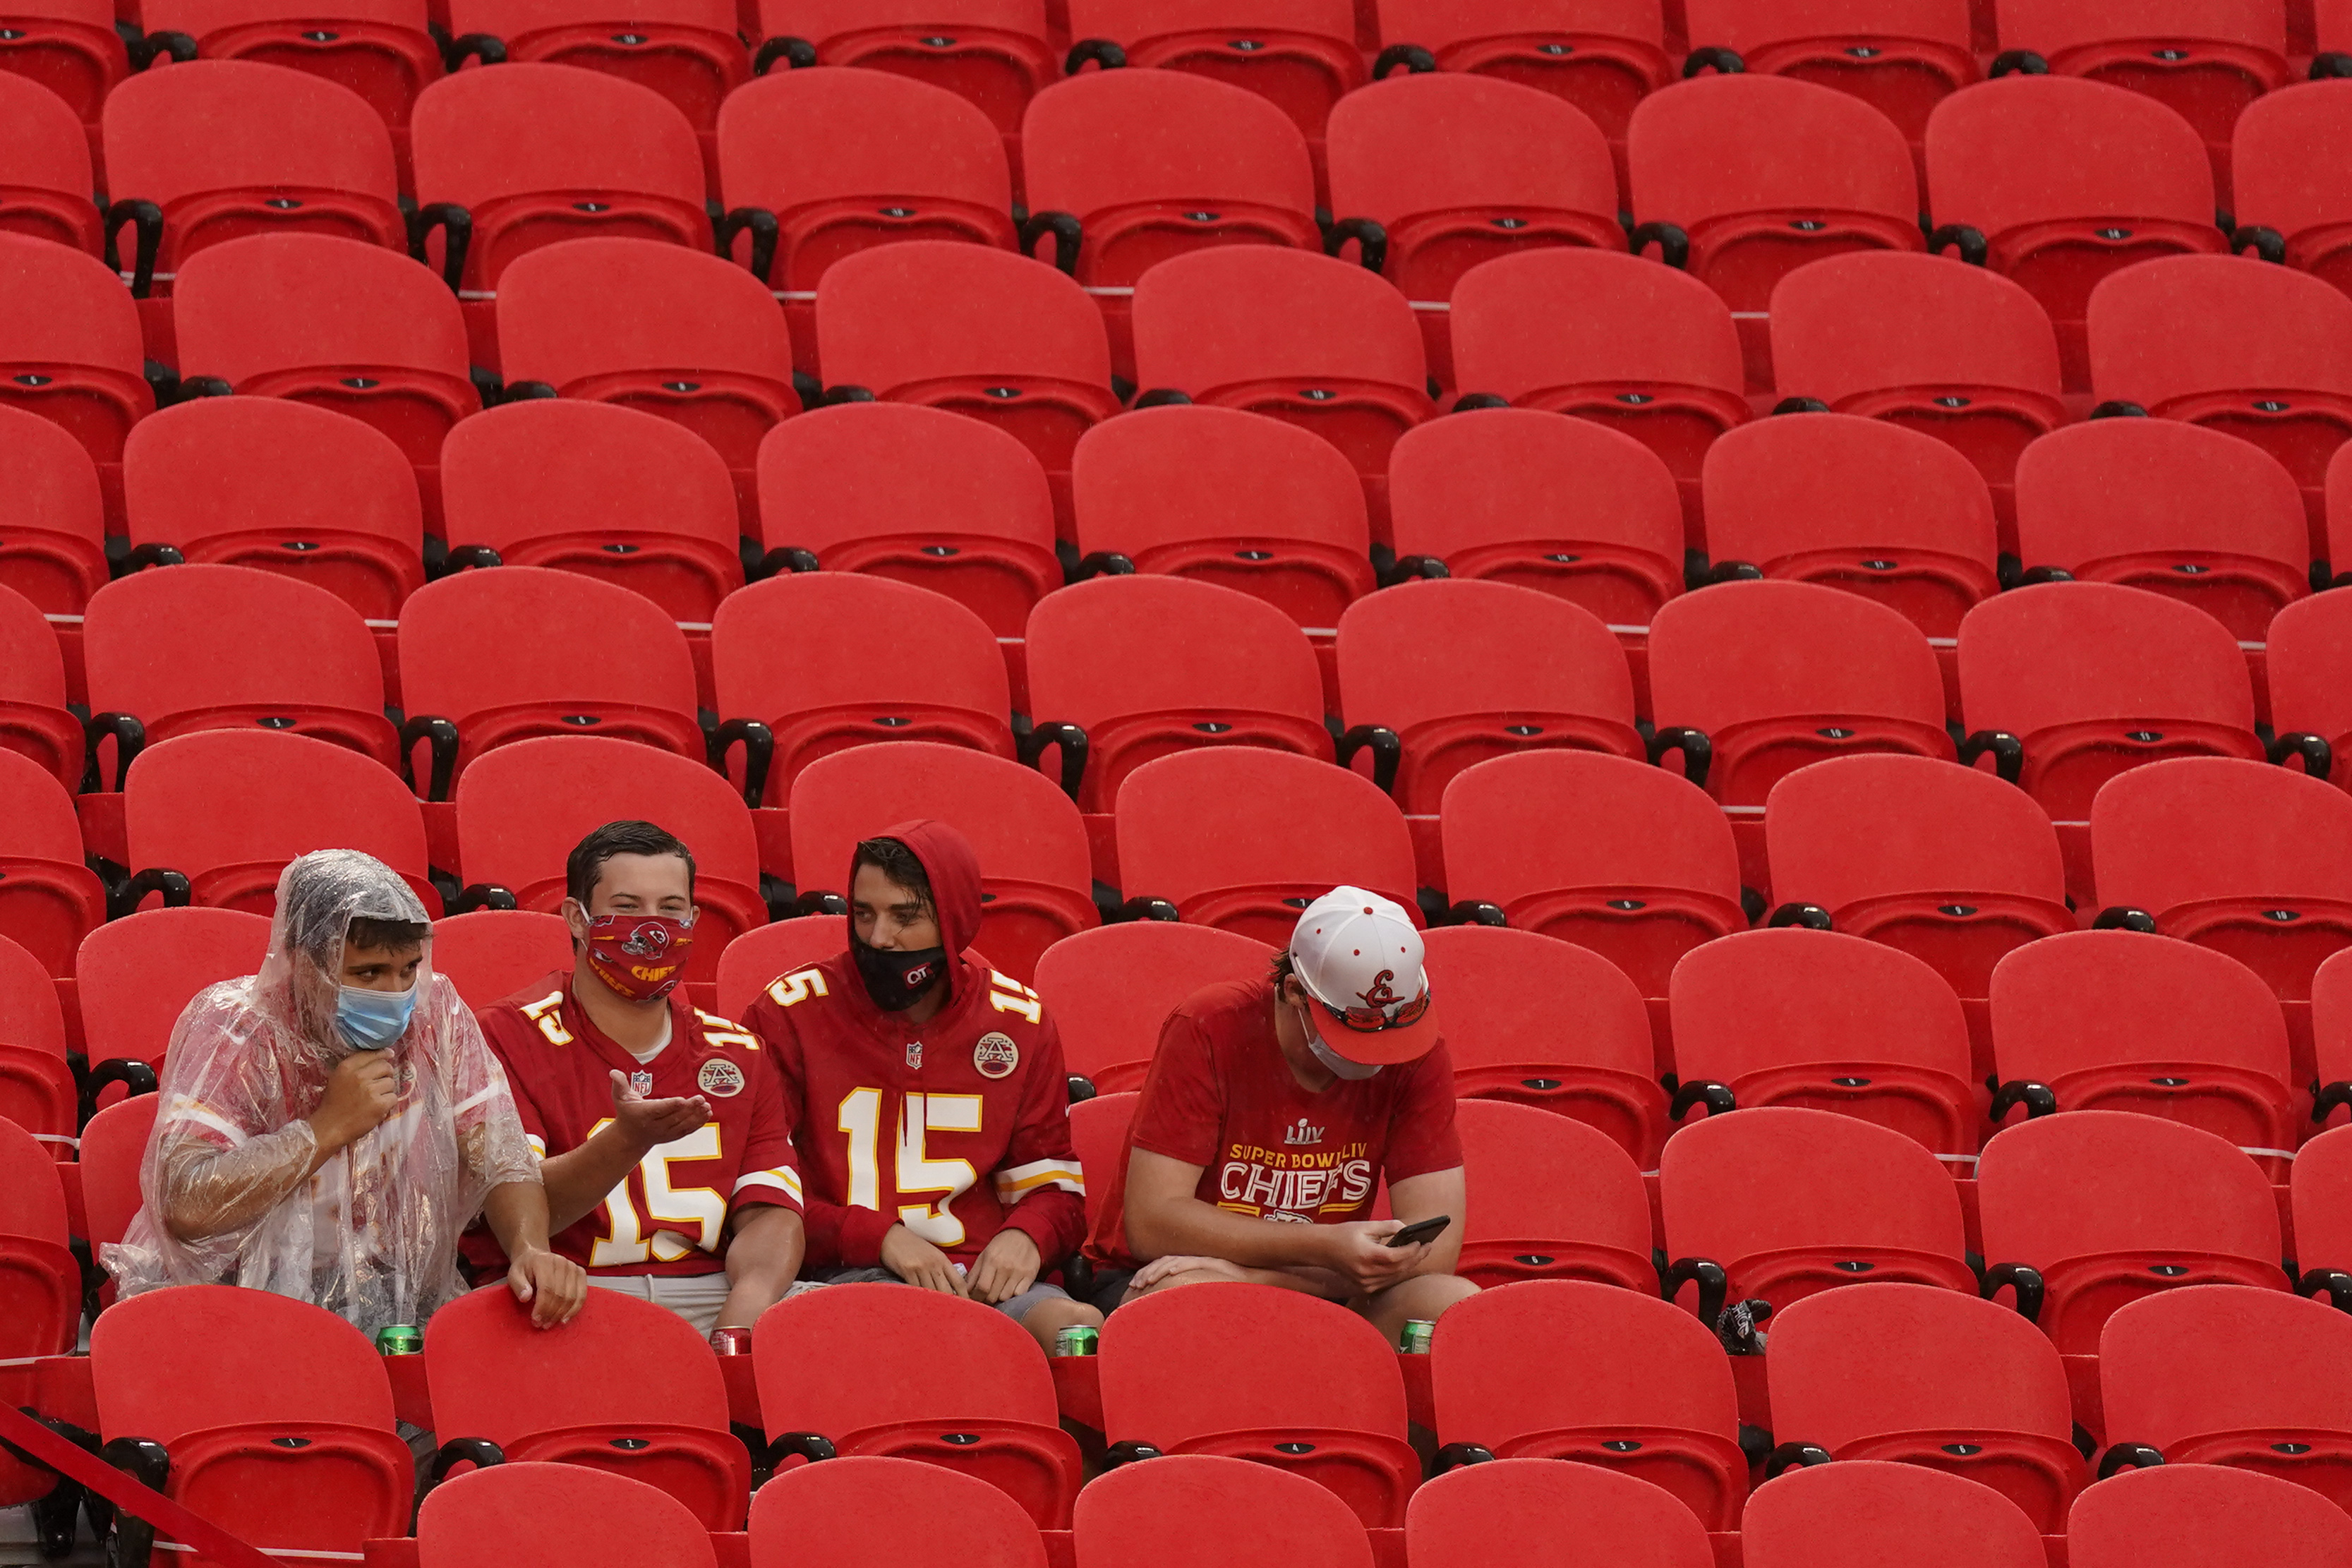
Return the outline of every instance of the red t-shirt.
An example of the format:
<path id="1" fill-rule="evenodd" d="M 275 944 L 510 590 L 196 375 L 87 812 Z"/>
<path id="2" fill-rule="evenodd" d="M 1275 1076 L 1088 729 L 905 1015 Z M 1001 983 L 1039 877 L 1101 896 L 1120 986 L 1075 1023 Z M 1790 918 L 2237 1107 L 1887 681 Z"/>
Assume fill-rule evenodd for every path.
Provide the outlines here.
<path id="1" fill-rule="evenodd" d="M 1124 1269 L 1140 1266 L 1127 1244 L 1123 1197 L 1129 1154 L 1136 1146 L 1203 1169 L 1195 1196 L 1222 1209 L 1278 1222 L 1336 1224 L 1369 1218 L 1379 1184 L 1461 1166 L 1449 1051 L 1442 1040 L 1418 1061 L 1387 1067 L 1368 1080 L 1339 1080 L 1319 1092 L 1303 1089 L 1282 1055 L 1274 1025 L 1275 988 L 1270 979 L 1217 984 L 1194 993 L 1167 1017 L 1125 1146 L 1108 1179 L 1085 1252 L 1099 1265 Z"/>

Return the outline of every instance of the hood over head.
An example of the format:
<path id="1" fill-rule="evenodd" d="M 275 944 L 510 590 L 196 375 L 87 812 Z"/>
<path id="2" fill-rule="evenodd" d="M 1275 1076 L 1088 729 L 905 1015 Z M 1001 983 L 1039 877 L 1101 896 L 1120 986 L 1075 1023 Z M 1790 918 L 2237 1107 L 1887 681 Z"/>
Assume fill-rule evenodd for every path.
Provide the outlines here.
<path id="1" fill-rule="evenodd" d="M 941 931 L 941 942 L 949 959 L 947 978 L 950 988 L 948 1005 L 956 1005 L 963 997 L 962 964 L 956 961 L 971 948 L 979 934 L 982 910 L 982 873 L 975 850 L 962 834 L 948 823 L 936 819 L 919 819 L 895 826 L 870 837 L 894 839 L 905 846 L 923 868 L 929 881 L 935 914 Z M 849 880 L 854 884 L 856 861 L 854 851 Z"/>

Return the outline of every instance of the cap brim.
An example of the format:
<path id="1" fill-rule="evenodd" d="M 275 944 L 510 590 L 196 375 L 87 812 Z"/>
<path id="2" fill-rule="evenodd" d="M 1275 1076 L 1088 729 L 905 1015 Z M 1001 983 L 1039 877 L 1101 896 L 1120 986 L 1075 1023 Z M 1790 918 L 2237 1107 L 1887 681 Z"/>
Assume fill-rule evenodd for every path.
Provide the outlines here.
<path id="1" fill-rule="evenodd" d="M 1433 1002 L 1412 1023 L 1371 1031 L 1360 1031 L 1341 1025 L 1325 1029 L 1321 1037 L 1326 1047 L 1337 1054 L 1361 1065 L 1393 1065 L 1419 1059 L 1437 1043 L 1441 1033 Z M 1318 1024 L 1330 1023 L 1328 1012 Z"/>

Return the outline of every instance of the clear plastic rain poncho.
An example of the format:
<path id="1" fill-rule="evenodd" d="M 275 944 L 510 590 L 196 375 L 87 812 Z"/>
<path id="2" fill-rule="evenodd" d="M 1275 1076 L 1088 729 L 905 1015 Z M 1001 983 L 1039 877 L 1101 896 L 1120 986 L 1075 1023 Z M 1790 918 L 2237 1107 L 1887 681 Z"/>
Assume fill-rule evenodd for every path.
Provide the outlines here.
<path id="1" fill-rule="evenodd" d="M 331 1071 L 356 1049 L 335 1025 L 347 931 L 354 919 L 425 922 L 422 903 L 395 872 L 359 851 L 324 850 L 296 858 L 281 875 L 268 952 L 259 974 L 213 985 L 194 998 L 174 1026 L 163 1070 L 157 1121 L 142 1164 L 142 1205 L 122 1243 L 104 1247 L 102 1260 L 123 1295 L 167 1285 L 226 1282 L 312 1301 L 371 1333 L 391 1323 L 418 1324 L 464 1289 L 455 1268 L 458 1240 L 493 1185 L 541 1180 L 501 1069 L 450 981 L 433 973 L 428 934 L 408 1026 L 387 1049 L 398 1074 L 394 1114 L 310 1173 L 319 1144 L 306 1118 L 320 1106 Z"/>

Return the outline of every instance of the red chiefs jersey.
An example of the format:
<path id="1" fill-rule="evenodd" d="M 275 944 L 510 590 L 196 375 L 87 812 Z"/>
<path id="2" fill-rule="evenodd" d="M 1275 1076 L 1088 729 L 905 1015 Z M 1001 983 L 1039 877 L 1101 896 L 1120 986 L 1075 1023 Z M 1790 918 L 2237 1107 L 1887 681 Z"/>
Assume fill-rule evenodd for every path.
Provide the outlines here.
<path id="1" fill-rule="evenodd" d="M 610 1071 L 651 1076 L 638 1089 L 649 1100 L 702 1096 L 712 1117 L 697 1130 L 651 1151 L 595 1210 L 551 1239 L 552 1249 L 596 1273 L 697 1275 L 721 1269 L 731 1208 L 765 1204 L 800 1209 L 802 1191 L 782 1101 L 758 1038 L 736 1024 L 692 1007 L 681 989 L 671 993 L 671 1040 L 650 1062 L 641 1063 L 597 1029 L 572 995 L 571 973 L 560 971 L 477 1014 L 484 1035 L 504 1066 L 525 1130 L 543 1157 L 577 1148 L 614 1117 Z M 506 1266 L 475 1237 L 469 1252 L 477 1265 Z"/>
<path id="2" fill-rule="evenodd" d="M 921 1026 L 875 1007 L 847 952 L 775 979 L 746 1013 L 746 1025 L 763 1040 L 781 1085 L 806 1185 L 807 1257 L 812 1264 L 876 1265 L 883 1236 L 898 1223 L 966 1264 L 1006 1225 L 1027 1231 L 1049 1271 L 1084 1238 L 1083 1180 L 1068 1128 L 1066 1079 L 1057 1032 L 1035 993 L 967 952 L 947 977 L 951 1000 Z"/>

